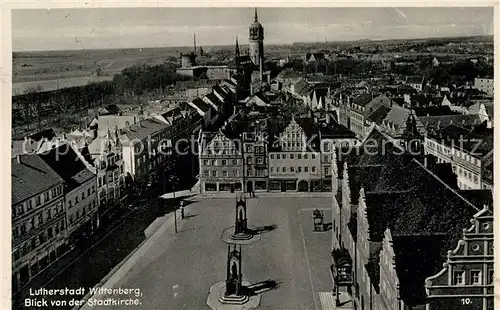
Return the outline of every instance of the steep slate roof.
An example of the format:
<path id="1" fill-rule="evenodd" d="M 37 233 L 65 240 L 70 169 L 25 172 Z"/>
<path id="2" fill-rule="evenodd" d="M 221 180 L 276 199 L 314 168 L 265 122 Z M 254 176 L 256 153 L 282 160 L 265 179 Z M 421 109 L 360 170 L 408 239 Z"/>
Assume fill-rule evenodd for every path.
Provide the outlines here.
<path id="1" fill-rule="evenodd" d="M 21 202 L 35 195 L 42 193 L 59 184 L 63 183 L 63 179 L 48 165 L 36 154 L 30 155 L 21 155 L 17 158 L 11 158 L 11 180 L 12 184 L 11 191 L 13 205 Z M 21 163 L 18 163 L 18 158 Z"/>
<path id="2" fill-rule="evenodd" d="M 492 206 L 493 204 L 493 198 L 492 191 L 488 189 L 481 189 L 477 190 L 460 190 L 458 191 L 460 195 L 469 201 L 473 204 L 479 209 L 483 209 L 484 205 Z"/>
<path id="3" fill-rule="evenodd" d="M 65 144 L 44 153 L 40 154 L 40 158 L 48 165 L 67 183 L 65 188 L 66 192 L 70 191 L 91 179 L 95 177 L 93 174 L 80 159 L 72 147 L 67 144 Z"/>
<path id="4" fill-rule="evenodd" d="M 436 235 L 397 236 L 393 236 L 393 246 L 396 257 L 396 271 L 400 284 L 400 295 L 407 305 L 416 305 L 424 303 L 426 296 L 424 287 L 425 279 L 437 273 L 442 267 L 443 260 L 440 254 L 443 247 L 446 246 L 446 235 L 441 235 Z"/>
<path id="5" fill-rule="evenodd" d="M 340 124 L 333 122 L 330 124 L 325 124 L 325 123 L 320 126 L 319 127 L 319 132 L 321 133 L 321 137 L 324 138 L 334 139 L 343 138 L 355 138 L 356 134 L 341 124 Z"/>
<path id="6" fill-rule="evenodd" d="M 207 103 L 201 99 L 199 98 L 195 98 L 192 102 L 195 106 L 199 108 L 201 111 L 205 113 L 210 110 L 211 106 Z"/>
<path id="7" fill-rule="evenodd" d="M 370 114 L 367 119 L 372 122 L 374 122 L 379 125 L 381 124 L 383 120 L 384 120 L 391 109 L 383 105 L 379 107 L 376 110 Z"/>

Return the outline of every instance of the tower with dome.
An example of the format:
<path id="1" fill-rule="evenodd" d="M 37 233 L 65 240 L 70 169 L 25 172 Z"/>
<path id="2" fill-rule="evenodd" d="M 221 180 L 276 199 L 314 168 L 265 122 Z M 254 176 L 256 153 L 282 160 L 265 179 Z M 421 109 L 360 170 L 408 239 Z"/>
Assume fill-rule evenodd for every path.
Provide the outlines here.
<path id="1" fill-rule="evenodd" d="M 264 38 L 264 31 L 263 27 L 258 20 L 257 9 L 255 9 L 254 23 L 249 27 L 249 53 L 253 63 L 256 66 L 260 66 L 261 62 L 264 63 L 264 46 L 263 42 Z"/>

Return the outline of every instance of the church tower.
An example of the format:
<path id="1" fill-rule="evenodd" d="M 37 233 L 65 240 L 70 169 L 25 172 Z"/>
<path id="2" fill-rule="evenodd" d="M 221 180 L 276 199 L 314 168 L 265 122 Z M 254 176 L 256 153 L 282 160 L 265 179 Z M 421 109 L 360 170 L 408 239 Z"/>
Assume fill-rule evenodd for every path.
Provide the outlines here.
<path id="1" fill-rule="evenodd" d="M 264 30 L 261 24 L 259 23 L 257 13 L 257 9 L 255 9 L 255 13 L 254 22 L 249 28 L 249 49 L 250 57 L 252 61 L 255 66 L 260 66 L 264 61 L 264 47 L 263 43 L 264 37 Z"/>

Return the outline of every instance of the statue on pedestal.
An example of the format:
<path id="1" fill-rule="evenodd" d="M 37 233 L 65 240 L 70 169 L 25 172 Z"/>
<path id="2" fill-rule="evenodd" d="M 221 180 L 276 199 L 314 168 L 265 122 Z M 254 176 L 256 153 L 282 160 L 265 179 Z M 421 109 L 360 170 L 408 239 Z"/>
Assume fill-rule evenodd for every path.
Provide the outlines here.
<path id="1" fill-rule="evenodd" d="M 242 199 L 244 198 L 239 197 L 241 198 L 236 202 L 236 216 L 235 229 L 234 233 L 237 234 L 241 234 L 246 233 L 248 229 L 247 228 L 246 207 L 246 201 Z"/>
<path id="2" fill-rule="evenodd" d="M 238 251 L 237 245 L 233 245 L 233 249 L 231 251 L 231 245 L 228 245 L 228 253 L 227 272 L 226 289 L 224 293 L 225 296 L 233 295 L 240 296 L 241 294 L 242 283 L 241 264 L 241 245 Z"/>

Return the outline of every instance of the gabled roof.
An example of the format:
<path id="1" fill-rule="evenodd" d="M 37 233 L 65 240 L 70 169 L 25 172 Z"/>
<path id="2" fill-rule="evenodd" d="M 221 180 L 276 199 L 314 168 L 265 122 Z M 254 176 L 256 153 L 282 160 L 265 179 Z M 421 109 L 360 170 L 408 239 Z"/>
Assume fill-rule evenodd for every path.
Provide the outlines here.
<path id="1" fill-rule="evenodd" d="M 11 160 L 11 183 L 12 205 L 19 203 L 31 197 L 42 193 L 59 184 L 63 184 L 63 179 L 47 164 L 36 154 L 30 155 L 19 155 L 19 157 L 13 158 Z"/>
<path id="2" fill-rule="evenodd" d="M 69 144 L 65 144 L 38 155 L 48 165 L 65 181 L 66 187 L 66 191 L 68 192 L 88 181 L 94 178 L 94 174 L 87 168 L 85 164 L 76 153 L 74 149 Z"/>

